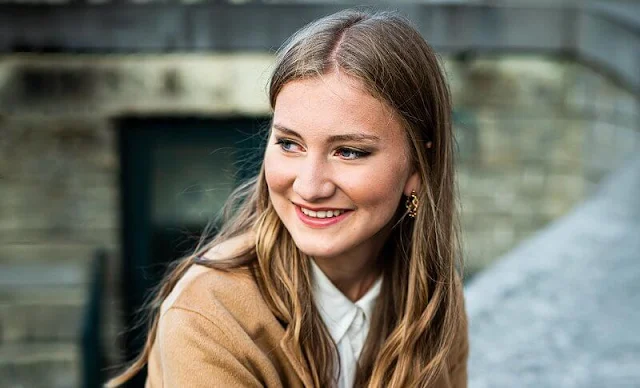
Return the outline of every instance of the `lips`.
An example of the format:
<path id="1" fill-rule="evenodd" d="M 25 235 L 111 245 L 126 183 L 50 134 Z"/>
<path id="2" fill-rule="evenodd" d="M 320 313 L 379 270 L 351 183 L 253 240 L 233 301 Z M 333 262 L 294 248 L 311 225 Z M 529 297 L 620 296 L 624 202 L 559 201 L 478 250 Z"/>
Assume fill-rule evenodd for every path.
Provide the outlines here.
<path id="1" fill-rule="evenodd" d="M 296 205 L 295 206 L 297 215 L 302 222 L 308 226 L 315 228 L 322 228 L 334 225 L 340 222 L 349 216 L 352 211 L 343 209 L 319 209 L 313 210 Z"/>
<path id="2" fill-rule="evenodd" d="M 300 207 L 301 211 L 306 215 L 310 217 L 322 219 L 326 218 L 330 218 L 338 216 L 345 212 L 345 210 L 338 209 L 326 210 L 322 210 L 316 211 L 302 207 Z"/>

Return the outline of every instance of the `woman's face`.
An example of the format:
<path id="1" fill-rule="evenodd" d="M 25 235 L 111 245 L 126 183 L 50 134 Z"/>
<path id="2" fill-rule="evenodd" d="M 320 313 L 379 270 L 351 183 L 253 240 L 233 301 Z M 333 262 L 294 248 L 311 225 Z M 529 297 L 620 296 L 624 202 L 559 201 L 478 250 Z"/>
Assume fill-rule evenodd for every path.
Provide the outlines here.
<path id="1" fill-rule="evenodd" d="M 367 93 L 358 80 L 346 75 L 334 72 L 327 75 L 288 82 L 276 98 L 272 129 L 264 160 L 265 173 L 271 201 L 275 210 L 301 251 L 316 258 L 327 258 L 352 254 L 376 255 L 384 242 L 386 232 L 404 194 L 418 189 L 419 178 L 417 173 L 412 172 L 404 129 L 390 107 Z"/>

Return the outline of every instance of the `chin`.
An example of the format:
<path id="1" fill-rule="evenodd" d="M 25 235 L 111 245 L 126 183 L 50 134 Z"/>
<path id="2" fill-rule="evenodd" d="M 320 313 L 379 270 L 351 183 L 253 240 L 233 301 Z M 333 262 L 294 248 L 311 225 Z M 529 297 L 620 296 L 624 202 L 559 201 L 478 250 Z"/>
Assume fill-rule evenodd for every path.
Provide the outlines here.
<path id="1" fill-rule="evenodd" d="M 341 249 L 336 249 L 335 244 L 330 242 L 316 239 L 312 241 L 308 238 L 299 239 L 294 236 L 293 238 L 294 242 L 298 248 L 301 252 L 307 255 L 315 258 L 328 257 L 332 257 L 337 256 L 341 253 Z"/>

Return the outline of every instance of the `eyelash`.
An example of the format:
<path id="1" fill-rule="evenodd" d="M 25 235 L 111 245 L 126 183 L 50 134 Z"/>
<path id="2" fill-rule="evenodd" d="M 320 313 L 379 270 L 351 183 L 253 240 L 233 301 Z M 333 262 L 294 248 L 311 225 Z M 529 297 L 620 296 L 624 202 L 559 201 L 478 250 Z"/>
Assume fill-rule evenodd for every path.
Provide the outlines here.
<path id="1" fill-rule="evenodd" d="M 359 150 L 351 148 L 342 147 L 337 150 L 337 154 L 338 153 L 346 152 L 355 154 L 355 157 L 350 157 L 352 158 L 345 157 L 345 159 L 350 160 L 360 159 L 365 157 L 371 154 L 370 152 L 364 151 Z"/>
<path id="2" fill-rule="evenodd" d="M 298 144 L 288 139 L 282 138 L 277 138 L 275 144 L 280 146 L 281 149 L 286 152 L 295 152 L 291 150 L 285 148 L 285 146 L 290 145 L 296 145 Z"/>
<path id="3" fill-rule="evenodd" d="M 336 150 L 337 155 L 342 153 L 342 157 L 346 160 L 354 160 L 363 158 L 369 156 L 372 152 L 360 150 L 348 147 L 341 147 Z M 296 152 L 285 148 L 287 146 L 294 145 L 298 145 L 297 143 L 291 140 L 284 138 L 277 138 L 275 144 L 280 146 L 281 149 L 285 152 Z M 344 153 L 351 153 L 355 155 L 352 157 L 343 157 Z"/>

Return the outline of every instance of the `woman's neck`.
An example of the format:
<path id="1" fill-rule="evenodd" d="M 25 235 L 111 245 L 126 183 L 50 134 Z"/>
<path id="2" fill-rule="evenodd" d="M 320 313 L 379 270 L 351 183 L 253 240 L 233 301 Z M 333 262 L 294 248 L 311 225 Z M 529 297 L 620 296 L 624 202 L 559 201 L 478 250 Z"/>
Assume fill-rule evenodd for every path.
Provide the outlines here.
<path id="1" fill-rule="evenodd" d="M 354 302 L 360 299 L 372 286 L 380 274 L 380 269 L 376 258 L 377 254 L 371 254 L 365 255 L 356 253 L 338 257 L 322 258 L 313 258 L 316 264 L 331 281 L 335 286 L 339 290 L 350 300 Z"/>

